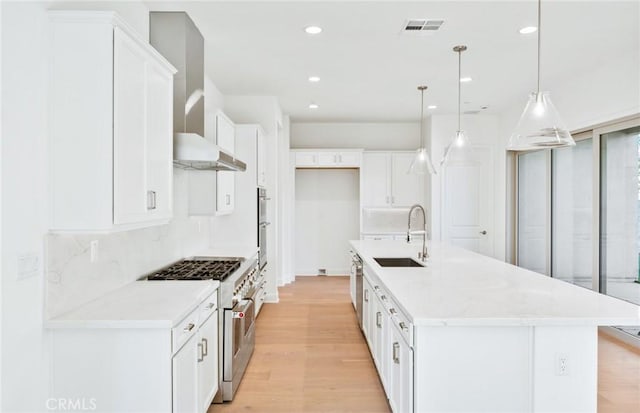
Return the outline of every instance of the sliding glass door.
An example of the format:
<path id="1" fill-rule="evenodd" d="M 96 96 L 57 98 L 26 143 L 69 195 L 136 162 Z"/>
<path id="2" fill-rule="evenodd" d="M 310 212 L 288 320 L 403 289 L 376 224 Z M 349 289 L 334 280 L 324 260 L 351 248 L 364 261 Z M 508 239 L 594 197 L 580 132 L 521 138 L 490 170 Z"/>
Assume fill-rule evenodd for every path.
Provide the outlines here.
<path id="1" fill-rule="evenodd" d="M 603 293 L 635 303 L 640 305 L 640 277 L 639 273 L 640 243 L 640 126 L 619 131 L 603 134 L 601 138 L 601 202 L 600 221 L 601 225 L 600 246 L 600 288 Z"/>
<path id="2" fill-rule="evenodd" d="M 593 143 L 592 139 L 584 139 L 578 141 L 574 147 L 551 150 L 552 163 L 551 194 L 552 192 L 551 216 L 551 276 L 591 289 L 593 273 L 592 265 L 593 249 L 592 229 L 593 215 L 593 169 L 592 151 Z"/>
<path id="3" fill-rule="evenodd" d="M 517 156 L 517 264 L 522 267 L 621 299 L 640 305 L 640 116 L 604 126 L 576 135 L 576 146 L 545 151 L 521 153 Z M 640 327 L 622 329 L 636 336 L 640 333 Z"/>

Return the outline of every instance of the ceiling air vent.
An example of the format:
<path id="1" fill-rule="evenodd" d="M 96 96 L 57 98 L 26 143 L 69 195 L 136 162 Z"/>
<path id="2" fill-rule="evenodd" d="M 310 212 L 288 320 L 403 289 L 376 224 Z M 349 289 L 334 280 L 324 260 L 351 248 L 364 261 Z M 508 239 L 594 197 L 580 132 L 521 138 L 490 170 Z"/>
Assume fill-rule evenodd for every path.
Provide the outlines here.
<path id="1" fill-rule="evenodd" d="M 444 22 L 444 20 L 440 19 L 409 19 L 404 22 L 402 33 L 409 34 L 424 34 L 433 32 L 439 30 Z"/>

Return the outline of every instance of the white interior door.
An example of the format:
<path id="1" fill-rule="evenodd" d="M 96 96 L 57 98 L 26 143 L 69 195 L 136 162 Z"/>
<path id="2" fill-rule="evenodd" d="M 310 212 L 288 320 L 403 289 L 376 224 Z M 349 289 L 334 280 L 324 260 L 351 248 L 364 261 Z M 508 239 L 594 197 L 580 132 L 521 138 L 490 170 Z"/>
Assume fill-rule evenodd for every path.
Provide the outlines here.
<path id="1" fill-rule="evenodd" d="M 493 256 L 494 252 L 493 215 L 491 206 L 494 200 L 493 167 L 493 157 L 490 147 L 473 147 L 461 154 L 453 154 L 444 171 L 443 186 L 443 239 L 454 245 L 486 255 Z"/>

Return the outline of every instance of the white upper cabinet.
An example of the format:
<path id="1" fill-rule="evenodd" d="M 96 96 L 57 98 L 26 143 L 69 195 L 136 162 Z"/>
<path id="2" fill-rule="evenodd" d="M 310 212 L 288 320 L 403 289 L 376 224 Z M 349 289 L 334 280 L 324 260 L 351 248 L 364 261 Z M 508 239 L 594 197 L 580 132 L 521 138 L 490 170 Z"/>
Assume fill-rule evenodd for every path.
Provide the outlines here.
<path id="1" fill-rule="evenodd" d="M 172 97 L 174 68 L 147 43 L 140 39 L 116 14 L 109 12 L 51 12 L 52 28 L 50 77 L 51 91 L 49 152 L 51 213 L 51 229 L 65 231 L 114 231 L 165 223 L 172 217 L 173 155 Z"/>
<path id="2" fill-rule="evenodd" d="M 360 168 L 362 161 L 362 150 L 317 150 L 312 149 L 308 150 L 295 150 L 296 168 Z"/>
<path id="3" fill-rule="evenodd" d="M 235 154 L 235 126 L 233 122 L 222 112 L 218 112 L 216 115 L 216 144 L 226 151 L 231 154 Z"/>
<path id="4" fill-rule="evenodd" d="M 367 207 L 409 207 L 414 204 L 422 204 L 424 200 L 425 182 L 423 176 L 408 174 L 409 168 L 414 156 L 414 152 L 365 152 L 363 156 L 363 164 L 361 172 L 362 180 L 362 206 Z"/>

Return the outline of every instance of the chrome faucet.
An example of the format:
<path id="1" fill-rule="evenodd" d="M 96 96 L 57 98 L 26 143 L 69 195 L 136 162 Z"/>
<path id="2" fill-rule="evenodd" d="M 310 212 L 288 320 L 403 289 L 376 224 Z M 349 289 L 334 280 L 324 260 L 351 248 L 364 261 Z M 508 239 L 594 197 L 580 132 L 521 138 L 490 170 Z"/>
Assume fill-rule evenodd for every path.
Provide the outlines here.
<path id="1" fill-rule="evenodd" d="M 426 245 L 427 231 L 427 227 L 426 214 L 424 209 L 420 204 L 415 204 L 410 208 L 408 216 L 408 223 L 407 238 L 407 243 L 411 243 L 412 233 L 423 233 L 423 241 L 422 252 L 418 252 L 418 258 L 425 262 L 428 257 L 428 253 Z M 414 209 L 420 209 L 422 212 L 424 227 L 423 231 L 411 231 L 411 217 Z"/>

